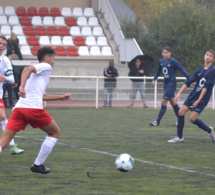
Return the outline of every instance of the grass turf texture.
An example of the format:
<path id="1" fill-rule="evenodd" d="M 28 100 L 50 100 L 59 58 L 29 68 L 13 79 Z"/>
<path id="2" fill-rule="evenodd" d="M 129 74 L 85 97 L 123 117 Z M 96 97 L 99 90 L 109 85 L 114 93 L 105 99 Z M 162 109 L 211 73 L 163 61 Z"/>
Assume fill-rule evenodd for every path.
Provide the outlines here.
<path id="1" fill-rule="evenodd" d="M 168 109 L 159 127 L 152 127 L 148 124 L 155 119 L 159 110 L 151 109 L 131 109 L 105 108 L 97 109 L 91 108 L 59 109 L 49 108 L 48 111 L 54 118 L 62 129 L 62 133 L 58 142 L 50 155 L 44 165 L 51 168 L 51 172 L 46 175 L 38 174 L 30 172 L 30 167 L 36 157 L 45 136 L 40 130 L 28 127 L 25 132 L 19 132 L 15 140 L 19 147 L 26 150 L 22 155 L 11 156 L 7 148 L 0 156 L 0 195 L 28 195 L 48 194 L 52 195 L 67 194 L 87 195 L 96 194 L 100 195 L 104 194 L 111 195 L 120 194 L 124 195 L 147 194 L 208 194 L 214 194 L 215 175 L 214 160 L 214 151 L 215 145 L 207 134 L 191 123 L 187 120 L 188 116 L 186 114 L 186 121 L 184 133 L 185 142 L 176 144 L 166 142 L 176 135 L 176 128 L 171 125 L 177 122 L 172 109 Z M 122 153 L 129 153 L 135 160 L 134 170 L 124 173 L 116 170 L 114 163 L 116 156 Z M 201 114 L 200 118 L 210 125 L 215 125 L 214 117 L 215 115 L 213 110 L 206 110 Z M 92 178 L 87 176 L 88 171 Z"/>

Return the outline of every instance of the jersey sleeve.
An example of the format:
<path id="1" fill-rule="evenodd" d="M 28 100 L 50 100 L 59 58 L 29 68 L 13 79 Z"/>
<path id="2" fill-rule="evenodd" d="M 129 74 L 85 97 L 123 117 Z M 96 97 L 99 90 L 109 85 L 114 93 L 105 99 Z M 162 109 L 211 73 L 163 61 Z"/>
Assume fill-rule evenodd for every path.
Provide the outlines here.
<path id="1" fill-rule="evenodd" d="M 158 64 L 158 67 L 153 79 L 155 81 L 156 81 L 162 70 L 162 68 L 160 64 L 160 61 Z"/>
<path id="2" fill-rule="evenodd" d="M 34 65 L 35 69 L 36 67 L 36 74 L 40 74 L 44 71 L 51 71 L 52 70 L 52 66 L 47 63 L 41 63 L 39 64 Z"/>
<path id="3" fill-rule="evenodd" d="M 7 58 L 9 57 L 4 56 L 3 60 L 4 62 L 4 69 L 3 67 L 4 71 L 4 76 L 6 77 L 6 81 L 9 83 L 13 84 L 14 82 L 14 78 L 12 65 L 9 59 Z"/>
<path id="4" fill-rule="evenodd" d="M 174 59 L 174 63 L 179 71 L 180 71 L 180 73 L 188 79 L 189 79 L 189 76 L 187 72 L 178 61 L 179 60 Z"/>
<path id="5" fill-rule="evenodd" d="M 204 84 L 203 88 L 207 88 L 207 90 L 210 86 L 215 84 L 215 75 L 214 77 L 215 73 L 215 68 L 214 67 L 210 70 L 210 74 L 207 76 L 206 81 Z"/>
<path id="6" fill-rule="evenodd" d="M 200 68 L 196 69 L 191 77 L 186 81 L 185 82 L 185 83 L 188 87 L 194 82 L 197 80 L 198 74 L 200 70 Z"/>

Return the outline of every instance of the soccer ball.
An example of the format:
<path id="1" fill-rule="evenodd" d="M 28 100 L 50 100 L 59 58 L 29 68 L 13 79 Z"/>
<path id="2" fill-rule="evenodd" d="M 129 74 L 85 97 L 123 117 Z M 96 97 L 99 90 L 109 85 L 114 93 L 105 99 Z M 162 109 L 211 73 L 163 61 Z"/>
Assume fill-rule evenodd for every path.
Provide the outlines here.
<path id="1" fill-rule="evenodd" d="M 117 157 L 115 161 L 115 165 L 118 170 L 122 172 L 127 172 L 133 169 L 134 165 L 134 159 L 128 154 L 121 154 L 118 156 Z"/>

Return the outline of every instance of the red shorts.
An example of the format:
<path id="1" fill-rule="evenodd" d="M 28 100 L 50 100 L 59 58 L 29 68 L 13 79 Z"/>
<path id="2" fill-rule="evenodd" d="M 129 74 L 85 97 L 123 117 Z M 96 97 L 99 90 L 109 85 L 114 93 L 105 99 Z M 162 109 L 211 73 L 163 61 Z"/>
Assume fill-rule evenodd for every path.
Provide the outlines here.
<path id="1" fill-rule="evenodd" d="M 0 108 L 4 109 L 5 110 L 6 110 L 5 107 L 3 99 L 0 99 Z"/>
<path id="2" fill-rule="evenodd" d="M 6 126 L 6 130 L 7 129 L 14 131 L 25 130 L 26 126 L 29 124 L 34 128 L 41 128 L 46 126 L 50 124 L 52 120 L 52 117 L 47 113 L 45 109 L 26 108 L 14 108 L 13 112 L 12 113 Z"/>

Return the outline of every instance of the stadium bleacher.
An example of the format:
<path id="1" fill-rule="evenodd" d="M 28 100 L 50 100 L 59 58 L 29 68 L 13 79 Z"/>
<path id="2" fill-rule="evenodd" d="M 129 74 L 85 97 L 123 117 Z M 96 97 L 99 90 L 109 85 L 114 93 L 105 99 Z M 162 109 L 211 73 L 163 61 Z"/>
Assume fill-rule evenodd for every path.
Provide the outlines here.
<path id="1" fill-rule="evenodd" d="M 45 7 L 28 7 L 20 6 L 15 8 L 12 6 L 6 6 L 5 8 L 0 6 L 0 34 L 4 36 L 9 37 L 12 32 L 16 33 L 16 34 L 20 40 L 20 48 L 24 55 L 35 55 L 35 50 L 43 46 L 50 46 L 57 50 L 57 56 L 104 56 L 113 55 L 107 39 L 104 34 L 98 19 L 92 8 L 88 7 L 83 9 L 80 7 L 69 8 L 71 7 L 63 7 L 61 10 L 57 7 L 53 7 L 49 8 Z M 108 47 L 108 51 L 103 48 L 104 46 Z"/>

